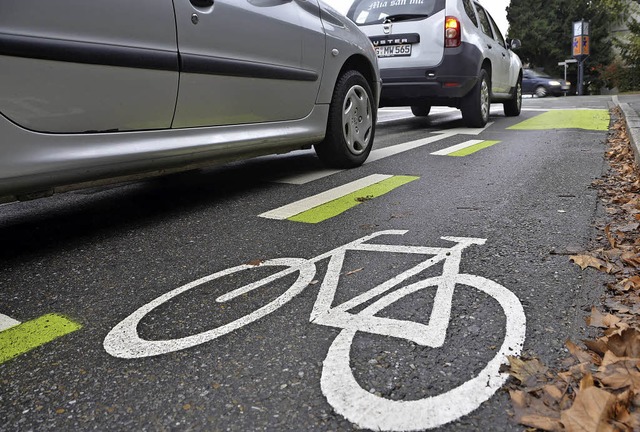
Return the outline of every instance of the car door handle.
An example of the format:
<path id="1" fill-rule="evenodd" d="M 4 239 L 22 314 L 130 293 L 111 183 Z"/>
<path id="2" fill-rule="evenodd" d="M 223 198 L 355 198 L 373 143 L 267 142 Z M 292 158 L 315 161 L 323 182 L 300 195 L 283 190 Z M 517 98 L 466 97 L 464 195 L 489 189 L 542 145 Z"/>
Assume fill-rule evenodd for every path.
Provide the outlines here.
<path id="1" fill-rule="evenodd" d="M 194 7 L 201 8 L 208 8 L 214 5 L 214 0 L 190 0 L 190 2 Z"/>

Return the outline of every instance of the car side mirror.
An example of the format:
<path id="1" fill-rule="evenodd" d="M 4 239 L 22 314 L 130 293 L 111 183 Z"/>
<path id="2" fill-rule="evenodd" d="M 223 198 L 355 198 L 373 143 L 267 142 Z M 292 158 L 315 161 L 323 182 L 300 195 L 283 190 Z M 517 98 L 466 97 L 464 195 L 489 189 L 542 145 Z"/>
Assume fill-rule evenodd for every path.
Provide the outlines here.
<path id="1" fill-rule="evenodd" d="M 509 47 L 510 45 L 511 50 L 515 50 L 520 48 L 521 46 L 521 41 L 518 39 L 509 39 L 508 42 Z"/>

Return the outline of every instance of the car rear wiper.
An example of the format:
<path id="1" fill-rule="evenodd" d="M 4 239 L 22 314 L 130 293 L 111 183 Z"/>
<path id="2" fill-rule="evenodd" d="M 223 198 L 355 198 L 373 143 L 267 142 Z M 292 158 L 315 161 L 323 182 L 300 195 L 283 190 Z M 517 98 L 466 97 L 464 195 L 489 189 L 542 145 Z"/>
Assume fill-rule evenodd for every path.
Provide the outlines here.
<path id="1" fill-rule="evenodd" d="M 427 14 L 396 14 L 394 15 L 390 15 L 383 18 L 381 22 L 385 23 L 403 21 L 411 20 L 415 20 L 427 18 L 430 16 Z"/>

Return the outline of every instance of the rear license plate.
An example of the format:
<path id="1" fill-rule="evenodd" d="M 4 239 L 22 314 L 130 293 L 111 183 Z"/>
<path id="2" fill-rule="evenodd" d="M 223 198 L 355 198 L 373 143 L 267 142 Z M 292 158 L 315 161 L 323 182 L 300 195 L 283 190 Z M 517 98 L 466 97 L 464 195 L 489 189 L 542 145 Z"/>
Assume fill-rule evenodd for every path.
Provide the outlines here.
<path id="1" fill-rule="evenodd" d="M 410 56 L 412 49 L 412 44 L 403 44 L 401 45 L 397 45 L 379 46 L 375 47 L 376 53 L 378 57 L 387 57 Z"/>

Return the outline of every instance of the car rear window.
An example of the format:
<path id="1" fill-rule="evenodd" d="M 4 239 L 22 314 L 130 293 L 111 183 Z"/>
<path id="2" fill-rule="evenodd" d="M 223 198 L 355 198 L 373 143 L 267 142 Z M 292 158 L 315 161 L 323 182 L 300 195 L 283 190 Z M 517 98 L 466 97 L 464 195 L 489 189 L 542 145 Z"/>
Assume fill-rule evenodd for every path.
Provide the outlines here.
<path id="1" fill-rule="evenodd" d="M 423 19 L 427 16 L 431 16 L 445 8 L 445 0 L 356 0 L 352 5 L 347 15 L 354 22 L 359 25 L 366 25 L 383 23 L 385 19 L 393 17 L 397 20 Z"/>

